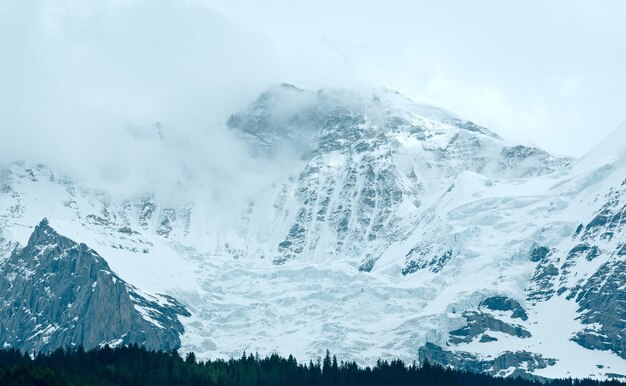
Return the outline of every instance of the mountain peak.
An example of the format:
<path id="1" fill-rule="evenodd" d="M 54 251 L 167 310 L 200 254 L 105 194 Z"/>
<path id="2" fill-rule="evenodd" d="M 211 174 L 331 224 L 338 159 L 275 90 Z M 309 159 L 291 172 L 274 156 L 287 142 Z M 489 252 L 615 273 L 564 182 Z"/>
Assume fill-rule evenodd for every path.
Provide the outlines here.
<path id="1" fill-rule="evenodd" d="M 487 137 L 493 140 L 501 141 L 500 137 L 487 129 L 470 121 L 464 120 L 449 112 L 434 106 L 417 103 L 396 91 L 387 88 L 363 89 L 330 88 L 313 91 L 304 90 L 288 84 L 282 84 L 270 88 L 264 92 L 245 110 L 231 115 L 227 123 L 230 128 L 236 130 L 256 146 L 260 145 L 273 149 L 287 143 L 303 148 L 305 152 L 311 151 L 315 144 L 323 138 L 327 142 L 333 138 L 343 138 L 350 132 L 349 137 L 360 136 L 363 132 L 372 137 L 394 133 L 423 134 L 414 137 L 422 141 L 433 136 L 458 132 L 462 132 L 481 137 Z"/>
<path id="2" fill-rule="evenodd" d="M 21 232 L 46 215 L 34 229 L 30 244 L 3 260 L 0 278 L 0 302 L 17 305 L 0 316 L 14 334 L 3 339 L 16 347 L 31 348 L 59 345 L 81 338 L 76 331 L 94 331 L 85 321 L 110 326 L 106 317 L 123 316 L 128 323 L 117 323 L 116 334 L 91 337 L 90 342 L 149 342 L 138 333 L 150 331 L 151 347 L 158 348 L 163 333 L 170 347 L 179 345 L 204 357 L 228 357 L 244 349 L 265 352 L 281 348 L 277 344 L 298 337 L 293 354 L 314 358 L 328 348 L 364 365 L 391 354 L 413 361 L 422 345 L 445 364 L 463 363 L 505 376 L 512 367 L 542 376 L 603 374 L 597 363 L 612 371 L 625 367 L 623 297 L 614 297 L 625 281 L 622 259 L 626 254 L 623 169 L 608 167 L 613 178 L 602 184 L 588 184 L 586 173 L 572 174 L 569 159 L 554 156 L 538 148 L 506 143 L 488 130 L 436 107 L 421 105 L 392 90 L 325 89 L 311 92 L 285 84 L 272 87 L 228 121 L 232 131 L 261 152 L 284 151 L 270 185 L 243 184 L 250 202 L 245 208 L 221 210 L 230 225 L 218 228 L 211 224 L 206 209 L 216 210 L 219 204 L 207 199 L 177 205 L 154 194 L 113 198 L 81 186 L 78 182 L 42 174 L 27 165 L 16 165 L 8 188 L 0 190 L 0 222 L 6 233 Z M 173 294 L 190 307 L 194 314 L 177 322 L 169 300 L 143 292 Z M 623 160 L 623 131 L 619 131 L 592 159 L 608 153 L 614 160 Z M 63 235 L 65 228 L 99 250 L 101 255 L 56 233 L 51 224 Z M 51 328 L 40 334 L 27 343 L 37 325 Z M 28 325 L 31 315 L 52 316 Z M 111 295 L 123 303 L 110 304 Z M 34 304 L 18 303 L 33 298 Z"/>
<path id="3" fill-rule="evenodd" d="M 82 346 L 88 349 L 107 343 L 111 345 L 137 343 L 152 349 L 167 350 L 181 346 L 179 336 L 183 329 L 177 315 L 189 315 L 183 306 L 166 296 L 154 296 L 141 293 L 114 273 L 103 258 L 84 244 L 79 244 L 59 234 L 50 227 L 45 217 L 35 228 L 27 246 L 14 252 L 2 264 L 0 303 L 6 305 L 0 312 L 0 343 L 28 351 L 51 351 L 58 347 Z"/>
<path id="4" fill-rule="evenodd" d="M 28 243 L 29 246 L 38 245 L 45 245 L 52 244 L 61 237 L 50 225 L 48 219 L 44 217 L 35 227 L 29 238 Z"/>

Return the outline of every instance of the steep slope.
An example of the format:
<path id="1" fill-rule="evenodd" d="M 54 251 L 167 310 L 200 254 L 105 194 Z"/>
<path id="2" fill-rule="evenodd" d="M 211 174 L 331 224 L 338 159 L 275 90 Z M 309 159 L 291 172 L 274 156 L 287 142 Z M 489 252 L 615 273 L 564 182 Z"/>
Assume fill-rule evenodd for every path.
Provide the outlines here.
<path id="1" fill-rule="evenodd" d="M 420 213 L 427 202 L 449 187 L 459 173 L 466 171 L 481 173 L 489 178 L 538 176 L 567 169 L 570 159 L 554 157 L 539 149 L 520 146 L 509 146 L 496 135 L 486 129 L 435 108 L 417 104 L 392 91 L 382 89 L 373 94 L 363 94 L 347 90 L 324 90 L 314 93 L 283 84 L 263 94 L 246 111 L 233 115 L 229 121 L 229 126 L 240 133 L 260 155 L 271 156 L 285 147 L 298 150 L 302 162 L 295 181 L 284 183 L 277 200 L 270 202 L 274 207 L 271 235 L 284 235 L 278 240 L 267 240 L 273 248 L 265 252 L 278 264 L 297 257 L 309 258 L 324 254 L 335 254 L 341 257 L 352 256 L 362 270 L 370 272 L 378 258 L 392 243 L 406 236 L 409 228 L 401 225 L 402 219 L 411 214 Z M 408 261 L 405 270 L 410 272 L 412 262 Z"/>
<path id="2" fill-rule="evenodd" d="M 104 259 L 84 244 L 78 244 L 56 233 L 44 218 L 35 228 L 26 246 L 15 250 L 1 265 L 3 274 L 0 278 L 0 302 L 3 306 L 0 312 L 0 340 L 4 346 L 9 346 L 30 352 L 50 351 L 60 347 L 82 346 L 88 350 L 106 344 L 112 345 L 137 343 L 152 349 L 168 350 L 180 347 L 180 334 L 185 330 L 177 318 L 178 315 L 188 315 L 187 311 L 171 297 L 164 296 L 154 297 L 145 295 L 126 283 L 111 271 Z"/>
<path id="3" fill-rule="evenodd" d="M 535 268 L 521 295 L 518 290 L 512 295 L 525 305 L 528 319 L 522 320 L 482 307 L 462 313 L 468 325 L 460 330 L 453 330 L 445 342 L 452 350 L 430 345 L 425 346 L 420 352 L 423 357 L 459 365 L 461 358 L 466 367 L 492 371 L 497 368 L 483 365 L 506 352 L 511 364 L 512 351 L 529 351 L 554 359 L 553 365 L 540 367 L 534 374 L 555 377 L 565 374 L 600 373 L 623 376 L 626 368 L 624 361 L 624 339 L 625 333 L 623 255 L 622 249 L 626 241 L 623 214 L 626 202 L 625 189 L 626 170 L 623 156 L 626 152 L 626 128 L 622 125 L 607 139 L 574 165 L 572 172 L 545 190 L 545 202 L 551 202 L 551 210 L 539 212 L 534 210 L 523 217 L 525 226 L 536 221 L 528 215 L 540 213 L 547 217 L 533 229 L 537 232 L 526 241 L 517 244 L 527 246 L 527 256 Z M 500 293 L 510 293 L 514 286 L 509 286 L 508 290 Z M 513 371 L 517 366 L 511 366 L 508 372 Z M 538 361 L 531 365 L 537 368 Z"/>
<path id="4" fill-rule="evenodd" d="M 620 126 L 612 138 L 578 162 L 534 148 L 508 143 L 490 131 L 435 107 L 418 104 L 390 90 L 324 90 L 313 92 L 282 84 L 266 91 L 244 111 L 233 114 L 227 126 L 250 147 L 251 157 L 268 165 L 288 165 L 248 196 L 253 197 L 242 212 L 229 211 L 229 228 L 214 226 L 206 209 L 218 205 L 210 200 L 171 202 L 148 190 L 144 195 L 121 197 L 85 188 L 43 165 L 10 164 L 0 170 L 0 259 L 7 259 L 13 249 L 26 244 L 34 223 L 47 216 L 60 233 L 94 247 L 105 257 L 112 270 L 147 299 L 164 293 L 185 305 L 191 315 L 179 318 L 186 332 L 181 336 L 182 349 L 196 351 L 201 357 L 234 356 L 244 351 L 278 352 L 306 359 L 322 355 L 327 348 L 341 357 L 368 364 L 380 357 L 410 360 L 422 358 L 472 370 L 504 375 L 527 373 L 542 376 L 591 376 L 602 378 L 626 373 L 624 353 L 624 229 L 625 128 Z M 167 126 L 158 140 L 167 141 Z M 181 332 L 173 323 L 171 336 Z"/>

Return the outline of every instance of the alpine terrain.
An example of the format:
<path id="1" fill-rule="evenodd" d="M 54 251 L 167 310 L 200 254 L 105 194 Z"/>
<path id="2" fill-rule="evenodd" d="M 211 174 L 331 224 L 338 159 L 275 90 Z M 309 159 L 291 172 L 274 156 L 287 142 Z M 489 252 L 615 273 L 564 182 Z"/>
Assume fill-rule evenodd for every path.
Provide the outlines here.
<path id="1" fill-rule="evenodd" d="M 285 84 L 270 88 L 246 108 L 229 116 L 228 131 L 245 144 L 251 158 L 267 165 L 282 165 L 267 184 L 258 184 L 244 208 L 227 208 L 229 226 L 214 226 L 211 197 L 181 201 L 163 198 L 151 190 L 123 197 L 87 187 L 48 166 L 17 162 L 0 165 L 0 344 L 34 352 L 76 345 L 92 348 L 107 344 L 137 343 L 153 349 L 192 351 L 201 358 L 239 356 L 244 352 L 292 354 L 302 361 L 324 355 L 326 348 L 341 358 L 368 365 L 380 358 L 437 362 L 457 368 L 503 376 L 626 378 L 626 124 L 616 129 L 610 137 L 581 159 L 556 156 L 538 148 L 509 143 L 491 131 L 438 108 L 415 103 L 390 89 L 307 91 Z M 168 141 L 167 126 L 155 125 L 154 141 Z"/>

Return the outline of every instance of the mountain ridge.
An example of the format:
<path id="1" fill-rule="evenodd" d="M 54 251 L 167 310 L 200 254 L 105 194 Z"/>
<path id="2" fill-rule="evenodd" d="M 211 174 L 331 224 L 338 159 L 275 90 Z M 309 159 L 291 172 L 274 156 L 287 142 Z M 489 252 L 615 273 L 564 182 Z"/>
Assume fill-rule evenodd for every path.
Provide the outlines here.
<path id="1" fill-rule="evenodd" d="M 185 331 L 181 336 L 181 350 L 193 351 L 201 357 L 236 356 L 242 351 L 279 352 L 312 359 L 329 349 L 340 356 L 363 363 L 383 357 L 411 360 L 430 355 L 457 367 L 466 361 L 468 368 L 504 376 L 525 371 L 536 376 L 555 377 L 566 375 L 606 378 L 608 373 L 626 373 L 626 361 L 619 340 L 624 332 L 621 297 L 603 298 L 601 284 L 610 279 L 619 295 L 624 233 L 622 169 L 615 159 L 583 167 L 572 159 L 553 156 L 542 149 L 507 143 L 492 132 L 432 107 L 423 107 L 389 91 L 377 93 L 334 90 L 311 92 L 279 85 L 230 118 L 228 128 L 250 147 L 252 159 L 271 160 L 289 148 L 289 175 L 260 187 L 242 213 L 232 213 L 237 225 L 229 229 L 211 228 L 199 202 L 174 205 L 160 202 L 154 194 L 117 199 L 85 188 L 45 167 L 14 164 L 3 167 L 0 200 L 0 224 L 4 237 L 0 251 L 23 241 L 29 228 L 46 216 L 65 234 L 99 250 L 119 277 L 148 294 L 167 294 L 185 306 L 191 315 L 179 317 Z M 515 317 L 503 304 L 511 305 L 527 319 Z"/>
<path id="2" fill-rule="evenodd" d="M 28 352 L 48 352 L 60 347 L 72 347 L 81 346 L 88 349 L 109 345 L 139 343 L 151 349 L 169 350 L 180 346 L 179 334 L 183 332 L 183 327 L 177 319 L 177 315 L 189 315 L 185 309 L 170 297 L 147 297 L 125 282 L 112 272 L 104 259 L 84 244 L 78 244 L 58 234 L 44 218 L 35 228 L 24 248 L 16 249 L 2 264 L 3 276 L 0 281 L 3 292 L 0 298 L 4 308 L 0 317 L 0 340 L 4 346 L 14 347 Z"/>

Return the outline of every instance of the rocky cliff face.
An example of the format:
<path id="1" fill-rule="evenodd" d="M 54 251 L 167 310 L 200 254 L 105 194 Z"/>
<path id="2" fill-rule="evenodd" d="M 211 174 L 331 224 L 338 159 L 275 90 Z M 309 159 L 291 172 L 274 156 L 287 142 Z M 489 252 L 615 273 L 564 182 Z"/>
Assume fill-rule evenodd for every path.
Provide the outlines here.
<path id="1" fill-rule="evenodd" d="M 578 225 L 571 239 L 564 248 L 554 252 L 551 257 L 553 267 L 558 267 L 554 272 L 553 288 L 559 288 L 555 291 L 578 304 L 578 319 L 584 326 L 572 339 L 584 347 L 596 350 L 611 350 L 626 359 L 626 196 L 626 179 L 610 187 L 607 193 L 599 198 L 602 204 L 588 220 Z"/>
<path id="2" fill-rule="evenodd" d="M 35 228 L 26 246 L 16 249 L 1 265 L 0 290 L 0 340 L 3 344 L 30 352 L 50 351 L 60 347 L 73 347 L 82 346 L 87 349 L 98 347 L 107 344 L 112 345 L 136 343 L 152 349 L 168 350 L 180 347 L 180 335 L 185 330 L 178 319 L 178 315 L 188 315 L 187 311 L 171 297 L 162 296 L 154 297 L 145 295 L 118 277 L 109 267 L 105 260 L 85 244 L 79 244 L 57 233 L 44 218 Z"/>

